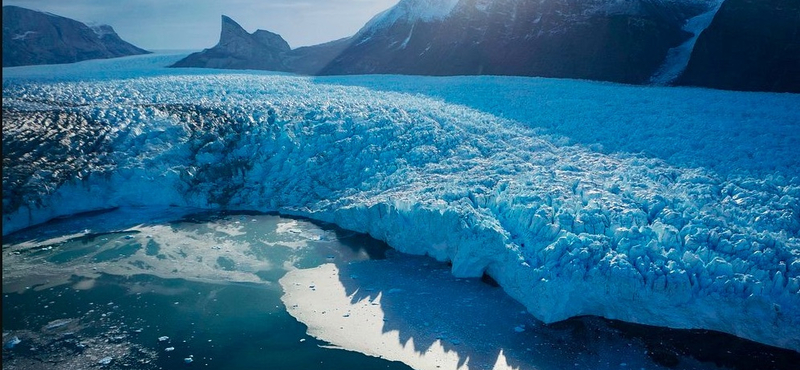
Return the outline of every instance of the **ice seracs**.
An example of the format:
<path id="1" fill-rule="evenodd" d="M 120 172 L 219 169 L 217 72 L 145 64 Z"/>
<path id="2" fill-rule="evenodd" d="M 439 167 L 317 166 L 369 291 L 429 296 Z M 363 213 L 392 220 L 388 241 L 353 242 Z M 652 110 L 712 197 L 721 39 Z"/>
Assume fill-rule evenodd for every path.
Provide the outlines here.
<path id="1" fill-rule="evenodd" d="M 251 209 L 301 215 L 372 235 L 403 252 L 428 255 L 451 263 L 454 275 L 478 277 L 486 272 L 536 317 L 548 323 L 580 315 L 594 315 L 652 325 L 717 330 L 780 347 L 800 350 L 800 179 L 797 163 L 800 133 L 800 96 L 789 94 L 747 94 L 684 89 L 644 88 L 567 80 L 463 77 L 442 79 L 383 77 L 406 91 L 430 91 L 450 83 L 471 89 L 439 90 L 439 97 L 390 91 L 369 77 L 309 78 L 253 73 L 210 73 L 206 71 L 129 71 L 125 77 L 109 78 L 88 73 L 80 82 L 67 72 L 64 81 L 4 77 L 3 233 L 72 213 L 124 205 L 173 205 L 220 209 Z M 581 130 L 572 130 L 573 139 L 553 134 L 557 129 L 532 126 L 539 120 L 564 125 L 564 116 L 587 125 L 592 117 L 603 117 L 596 130 L 610 130 L 623 139 L 640 135 L 650 144 L 670 146 L 662 157 L 626 151 L 627 145 L 581 145 Z M 713 170 L 712 160 L 683 161 L 689 154 L 721 152 L 745 166 L 725 173 Z M 520 89 L 529 92 L 518 97 L 493 100 L 495 106 L 469 102 L 469 97 L 498 96 Z M 674 130 L 700 114 L 705 130 Z M 697 145 L 675 145 L 675 135 L 699 135 L 712 134 L 683 140 Z M 547 108 L 569 99 L 571 112 Z M 737 137 L 756 128 L 761 138 Z M 529 123 L 501 118 L 500 114 L 525 118 Z M 694 105 L 725 108 L 698 111 Z M 91 143 L 93 151 L 81 153 Z"/>

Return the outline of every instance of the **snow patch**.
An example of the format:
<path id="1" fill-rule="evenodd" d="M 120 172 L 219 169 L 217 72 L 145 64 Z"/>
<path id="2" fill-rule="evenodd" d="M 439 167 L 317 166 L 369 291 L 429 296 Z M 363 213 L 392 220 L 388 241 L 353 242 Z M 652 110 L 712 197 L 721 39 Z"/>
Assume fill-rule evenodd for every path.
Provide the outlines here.
<path id="1" fill-rule="evenodd" d="M 108 25 L 104 24 L 90 23 L 86 23 L 87 26 L 100 38 L 102 38 L 107 35 L 111 35 L 115 34 L 112 27 Z"/>
<path id="2" fill-rule="evenodd" d="M 400 48 L 405 49 L 408 43 L 411 39 L 413 34 L 414 28 L 415 25 L 412 25 L 411 29 L 407 37 L 403 42 L 400 47 Z"/>
<path id="3" fill-rule="evenodd" d="M 38 33 L 35 31 L 27 31 L 23 33 L 15 35 L 11 38 L 14 40 L 26 40 L 29 36 Z"/>

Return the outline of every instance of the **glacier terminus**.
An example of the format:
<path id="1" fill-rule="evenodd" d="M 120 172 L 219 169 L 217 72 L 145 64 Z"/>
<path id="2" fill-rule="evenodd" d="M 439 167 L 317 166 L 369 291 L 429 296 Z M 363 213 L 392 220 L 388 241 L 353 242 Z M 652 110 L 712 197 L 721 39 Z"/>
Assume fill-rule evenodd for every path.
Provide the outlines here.
<path id="1" fill-rule="evenodd" d="M 449 77 L 373 76 L 307 77 L 271 72 L 163 68 L 185 55 L 152 55 L 76 63 L 54 70 L 44 65 L 3 69 L 3 235 L 62 216 L 122 206 L 181 206 L 220 210 L 252 210 L 308 217 L 374 236 L 402 252 L 449 261 L 457 278 L 489 275 L 536 318 L 548 324 L 583 314 L 650 325 L 716 330 L 770 345 L 800 351 L 800 109 L 800 95 L 717 91 L 697 88 L 636 87 L 602 82 L 493 76 Z"/>

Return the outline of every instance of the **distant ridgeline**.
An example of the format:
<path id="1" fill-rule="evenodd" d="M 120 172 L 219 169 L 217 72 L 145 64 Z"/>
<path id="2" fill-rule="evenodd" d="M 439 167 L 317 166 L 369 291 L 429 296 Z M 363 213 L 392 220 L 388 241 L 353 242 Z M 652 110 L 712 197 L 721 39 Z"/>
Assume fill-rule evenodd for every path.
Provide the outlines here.
<path id="1" fill-rule="evenodd" d="M 122 40 L 109 25 L 91 26 L 68 18 L 14 6 L 3 6 L 3 20 L 2 57 L 3 67 L 44 64 L 61 64 L 93 59 L 104 59 L 132 55 L 150 53 Z"/>
<path id="2" fill-rule="evenodd" d="M 277 34 L 261 30 L 249 34 L 230 18 L 223 16 L 221 37 L 217 45 L 179 61 L 173 67 L 192 67 L 271 70 L 313 75 L 367 74 L 462 75 L 517 75 L 600 80 L 636 84 L 683 85 L 754 91 L 800 92 L 800 1 L 794 0 L 506 0 L 401 0 L 396 6 L 376 16 L 353 36 L 323 44 L 293 49 Z"/>

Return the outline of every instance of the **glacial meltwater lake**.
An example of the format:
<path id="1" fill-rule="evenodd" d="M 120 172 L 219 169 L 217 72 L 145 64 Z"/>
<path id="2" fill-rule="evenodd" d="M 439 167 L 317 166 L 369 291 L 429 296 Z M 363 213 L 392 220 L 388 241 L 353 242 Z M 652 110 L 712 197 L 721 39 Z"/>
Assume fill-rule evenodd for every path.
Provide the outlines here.
<path id="1" fill-rule="evenodd" d="M 476 369 L 714 369 L 720 366 L 745 368 L 755 363 L 763 368 L 789 368 L 798 355 L 718 335 L 628 325 L 595 318 L 579 318 L 548 326 L 536 320 L 489 279 L 458 279 L 449 274 L 449 265 L 424 257 L 399 254 L 375 239 L 329 225 L 296 218 L 254 213 L 218 213 L 176 208 L 122 208 L 56 220 L 3 238 L 3 369 Z"/>
<path id="2" fill-rule="evenodd" d="M 306 268 L 323 264 L 384 258 L 388 246 L 366 236 L 306 221 L 269 215 L 186 214 L 187 210 L 133 210 L 127 209 L 56 221 L 3 238 L 3 341 L 7 343 L 17 336 L 19 343 L 3 351 L 3 369 L 88 369 L 92 368 L 171 369 L 187 366 L 206 369 L 349 369 L 360 368 L 409 369 L 405 365 L 353 352 L 330 348 L 306 334 L 306 327 L 288 314 L 281 301 L 282 289 L 276 282 L 289 268 Z M 152 219 L 151 214 L 161 218 L 146 224 L 131 224 L 130 220 Z"/>

